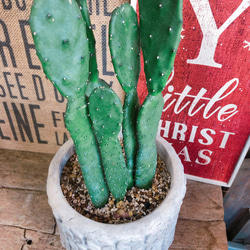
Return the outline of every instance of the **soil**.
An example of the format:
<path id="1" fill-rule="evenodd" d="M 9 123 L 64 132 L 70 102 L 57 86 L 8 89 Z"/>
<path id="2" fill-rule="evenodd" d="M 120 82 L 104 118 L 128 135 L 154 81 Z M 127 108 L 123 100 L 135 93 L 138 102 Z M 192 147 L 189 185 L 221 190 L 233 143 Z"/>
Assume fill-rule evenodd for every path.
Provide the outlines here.
<path id="1" fill-rule="evenodd" d="M 149 190 L 141 189 L 134 187 L 126 193 L 123 201 L 116 202 L 112 196 L 109 197 L 109 202 L 102 208 L 95 208 L 92 203 L 84 182 L 76 154 L 74 154 L 68 161 L 62 172 L 61 179 L 61 185 L 62 191 L 69 204 L 79 213 L 93 220 L 104 223 L 115 224 L 124 223 L 134 221 L 150 213 L 158 206 L 159 206 L 166 196 L 170 187 L 171 180 L 170 175 L 164 162 L 163 162 L 158 155 L 156 172 L 152 186 Z"/>

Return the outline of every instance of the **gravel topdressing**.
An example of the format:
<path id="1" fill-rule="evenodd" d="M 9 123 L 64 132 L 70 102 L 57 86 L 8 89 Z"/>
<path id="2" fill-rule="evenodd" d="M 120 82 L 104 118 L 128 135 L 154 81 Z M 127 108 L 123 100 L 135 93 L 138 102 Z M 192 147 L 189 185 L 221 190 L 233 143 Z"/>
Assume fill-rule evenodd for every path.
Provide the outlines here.
<path id="1" fill-rule="evenodd" d="M 116 202 L 112 196 L 109 197 L 109 202 L 102 208 L 95 208 L 92 203 L 84 182 L 78 162 L 76 154 L 74 154 L 69 160 L 63 170 L 61 177 L 61 188 L 64 195 L 70 205 L 78 212 L 86 217 L 99 222 L 113 224 L 124 223 L 134 221 L 150 213 L 158 206 L 159 206 L 166 196 L 170 187 L 171 179 L 164 162 L 163 162 L 158 155 L 156 174 L 152 186 L 149 190 L 139 189 L 134 187 L 126 193 L 123 201 Z"/>

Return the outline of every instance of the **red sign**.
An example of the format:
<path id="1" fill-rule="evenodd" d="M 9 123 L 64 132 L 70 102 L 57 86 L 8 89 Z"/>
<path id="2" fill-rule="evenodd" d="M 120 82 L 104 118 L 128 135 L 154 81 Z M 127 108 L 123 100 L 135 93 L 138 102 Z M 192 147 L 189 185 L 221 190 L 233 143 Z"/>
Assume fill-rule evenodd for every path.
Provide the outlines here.
<path id="1" fill-rule="evenodd" d="M 182 36 L 175 62 L 174 68 L 163 92 L 165 104 L 161 121 L 159 127 L 161 136 L 171 143 L 182 161 L 186 173 L 188 177 L 195 179 L 226 186 L 230 185 L 242 152 L 246 152 L 249 146 L 250 118 L 250 109 L 249 105 L 250 93 L 250 81 L 249 77 L 250 67 L 250 0 L 184 0 L 183 7 L 183 25 Z M 145 97 L 146 93 L 142 75 L 138 90 L 141 100 Z"/>

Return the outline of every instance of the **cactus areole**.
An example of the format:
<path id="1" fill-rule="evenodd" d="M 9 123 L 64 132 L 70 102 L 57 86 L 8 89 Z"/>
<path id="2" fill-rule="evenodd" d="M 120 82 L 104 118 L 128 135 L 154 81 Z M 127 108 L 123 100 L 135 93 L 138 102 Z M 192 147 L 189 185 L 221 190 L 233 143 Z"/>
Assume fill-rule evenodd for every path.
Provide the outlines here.
<path id="1" fill-rule="evenodd" d="M 136 13 L 128 3 L 123 4 L 113 11 L 110 22 L 109 33 L 109 45 L 113 64 L 117 78 L 125 92 L 125 98 L 123 106 L 119 98 L 104 80 L 99 79 L 95 49 L 95 40 L 90 21 L 86 0 L 34 0 L 30 16 L 30 25 L 38 57 L 41 62 L 45 74 L 63 96 L 67 98 L 67 108 L 65 114 L 65 124 L 72 137 L 85 182 L 93 204 L 97 207 L 102 207 L 107 203 L 110 193 L 118 200 L 122 200 L 127 190 L 135 185 L 140 188 L 149 188 L 155 173 L 156 165 L 156 148 L 155 141 L 157 130 L 163 107 L 163 98 L 161 92 L 164 88 L 173 66 L 176 53 L 180 40 L 180 35 L 182 24 L 182 0 L 139 0 L 140 24 L 139 26 Z M 137 86 L 140 70 L 140 49 L 143 53 L 148 92 L 149 93 L 141 107 L 138 100 Z M 126 157 L 122 153 L 121 145 L 118 139 L 118 133 L 122 127 L 123 141 Z"/>

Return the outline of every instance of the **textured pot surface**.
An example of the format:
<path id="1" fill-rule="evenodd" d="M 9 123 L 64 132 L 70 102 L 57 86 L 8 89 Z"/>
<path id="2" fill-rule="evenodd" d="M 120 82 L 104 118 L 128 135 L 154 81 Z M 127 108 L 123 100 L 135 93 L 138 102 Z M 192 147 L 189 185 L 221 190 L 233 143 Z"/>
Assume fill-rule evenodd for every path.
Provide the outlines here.
<path id="1" fill-rule="evenodd" d="M 60 185 L 60 176 L 63 168 L 74 151 L 74 147 L 71 139 L 61 147 L 53 159 L 50 165 L 47 183 L 47 192 L 50 206 L 51 206 L 59 228 L 62 244 L 66 249 L 111 250 L 140 250 L 145 249 L 166 250 L 171 245 L 174 238 L 175 228 L 182 201 L 184 197 L 186 189 L 186 182 L 182 164 L 172 146 L 161 137 L 157 135 L 157 150 L 159 155 L 166 163 L 171 176 L 171 187 L 167 196 L 160 206 L 150 214 L 134 222 L 115 225 L 99 223 L 89 219 L 81 215 L 70 206 L 64 197 Z"/>

